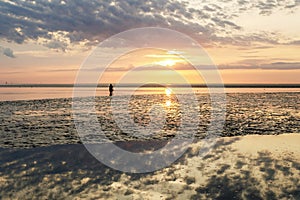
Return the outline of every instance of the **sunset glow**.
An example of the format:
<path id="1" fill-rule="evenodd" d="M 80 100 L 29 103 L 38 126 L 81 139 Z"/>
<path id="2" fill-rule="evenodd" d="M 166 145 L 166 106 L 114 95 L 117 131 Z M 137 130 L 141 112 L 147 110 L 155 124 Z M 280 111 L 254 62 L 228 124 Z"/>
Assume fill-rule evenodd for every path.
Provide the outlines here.
<path id="1" fill-rule="evenodd" d="M 170 67 L 176 64 L 176 61 L 175 60 L 167 59 L 169 60 L 164 60 L 156 62 L 155 64 L 157 64 L 163 66 Z"/>

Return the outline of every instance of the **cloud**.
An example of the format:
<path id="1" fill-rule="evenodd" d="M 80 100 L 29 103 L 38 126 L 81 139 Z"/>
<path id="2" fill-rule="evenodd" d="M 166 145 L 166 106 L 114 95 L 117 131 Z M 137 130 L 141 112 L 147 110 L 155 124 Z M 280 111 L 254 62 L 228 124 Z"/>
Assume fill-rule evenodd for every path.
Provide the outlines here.
<path id="1" fill-rule="evenodd" d="M 279 0 L 281 1 L 275 0 L 238 0 L 237 2 L 240 11 L 244 11 L 252 9 L 254 9 L 258 10 L 259 14 L 262 15 L 269 15 L 279 10 L 286 9 L 293 9 L 298 6 L 299 6 L 300 2 L 299 0 Z"/>
<path id="2" fill-rule="evenodd" d="M 195 67 L 189 64 L 183 63 L 178 63 L 173 66 L 164 66 L 157 64 L 151 64 L 139 66 L 130 65 L 126 66 L 117 66 L 106 68 L 104 72 L 126 72 L 133 71 L 138 72 L 143 71 L 147 73 L 156 71 L 168 71 L 173 70 L 177 71 L 198 70 L 202 71 L 203 70 L 241 70 L 239 69 L 248 70 L 252 70 L 256 69 L 263 70 L 300 70 L 300 62 L 274 62 L 256 65 L 254 64 L 255 60 L 262 61 L 262 59 L 247 59 L 253 61 L 251 65 L 250 62 L 246 65 L 238 64 L 238 63 L 230 65 L 221 65 L 217 66 L 209 65 L 199 65 Z M 76 67 L 71 69 L 51 69 L 39 70 L 35 72 L 75 72 L 79 70 Z M 99 67 L 94 68 L 84 69 L 85 72 L 95 73 L 96 72 L 102 71 L 104 67 Z M 2 72 L 5 74 L 9 74 L 24 73 L 23 71 L 18 71 L 14 72 Z"/>
<path id="3" fill-rule="evenodd" d="M 156 0 L 144 1 L 131 0 L 123 1 L 115 1 L 115 5 L 110 5 L 108 2 L 92 0 L 76 0 L 61 2 L 63 1 L 51 1 L 41 0 L 37 2 L 16 0 L 14 3 L 10 2 L 0 2 L 0 28 L 1 32 L 0 37 L 18 43 L 22 43 L 27 40 L 36 40 L 40 38 L 51 40 L 55 39 L 57 41 L 45 45 L 51 48 L 62 48 L 54 35 L 58 32 L 64 33 L 63 37 L 71 43 L 86 41 L 93 42 L 98 42 L 114 34 L 133 28 L 149 26 L 159 26 L 187 32 L 191 34 L 202 32 L 211 32 L 199 24 L 187 20 L 197 17 L 198 13 L 190 13 L 188 9 L 182 3 L 166 0 L 154 1 Z"/>
<path id="4" fill-rule="evenodd" d="M 211 20 L 215 22 L 215 23 L 221 27 L 226 28 L 224 27 L 230 26 L 235 29 L 239 29 L 237 30 L 241 29 L 241 27 L 232 22 L 231 22 L 227 20 L 222 20 L 218 18 L 214 17 L 211 19 Z"/>
<path id="5" fill-rule="evenodd" d="M 270 63 L 256 65 L 254 64 L 243 65 L 235 64 L 237 65 L 222 66 L 218 66 L 219 71 L 220 70 L 233 69 L 252 69 L 271 70 L 300 70 L 300 62 L 274 62 Z M 255 59 L 252 59 L 254 63 L 255 63 Z M 240 62 L 243 63 L 244 63 L 244 61 Z M 259 61 L 261 61 L 260 59 Z"/>
<path id="6" fill-rule="evenodd" d="M 300 40 L 296 40 L 291 42 L 288 44 L 295 45 L 300 45 Z"/>
<path id="7" fill-rule="evenodd" d="M 139 71 L 148 70 L 171 70 L 169 69 L 178 70 L 208 70 L 216 70 L 214 69 L 222 70 L 243 69 L 247 69 L 252 70 L 250 69 L 271 70 L 300 70 L 300 62 L 275 62 L 259 64 L 254 64 L 257 63 L 262 62 L 262 59 L 249 59 L 248 64 L 246 65 L 244 64 L 248 62 L 246 60 L 241 62 L 245 65 L 240 64 L 226 65 L 213 66 L 211 65 L 200 65 L 196 66 L 196 68 L 189 64 L 178 63 L 175 65 L 171 67 L 167 67 L 156 65 L 143 66 L 138 69 Z"/>
<path id="8" fill-rule="evenodd" d="M 9 48 L 0 47 L 0 52 L 4 55 L 11 58 L 15 58 L 15 56 L 13 50 Z"/>
<path id="9" fill-rule="evenodd" d="M 76 44 L 82 43 L 87 46 L 94 45 L 114 34 L 130 29 L 150 26 L 168 28 L 182 32 L 190 36 L 199 41 L 203 45 L 211 45 L 215 43 L 222 44 L 247 45 L 252 42 L 261 41 L 268 43 L 277 43 L 276 38 L 270 40 L 272 33 L 243 34 L 239 36 L 236 31 L 242 32 L 242 27 L 235 23 L 234 19 L 243 9 L 246 11 L 251 8 L 259 9 L 261 14 L 267 14 L 278 8 L 286 8 L 293 9 L 300 3 L 297 1 L 284 0 L 276 2 L 272 0 L 262 1 L 255 0 L 251 1 L 240 0 L 236 1 L 220 0 L 217 5 L 212 2 L 204 2 L 194 7 L 190 3 L 177 0 L 119 0 L 111 1 L 89 0 L 48 0 L 30 1 L 17 0 L 13 1 L 0 1 L 0 39 L 2 39 L 20 44 L 30 40 L 36 41 L 49 48 L 65 51 Z"/>
<path id="10" fill-rule="evenodd" d="M 67 47 L 67 44 L 64 42 L 57 40 L 53 40 L 43 45 L 51 49 L 59 49 L 63 51 L 66 51 Z"/>
<path id="11" fill-rule="evenodd" d="M 266 65 L 262 65 L 262 69 L 267 69 L 284 70 L 300 70 L 300 62 L 276 62 Z"/>

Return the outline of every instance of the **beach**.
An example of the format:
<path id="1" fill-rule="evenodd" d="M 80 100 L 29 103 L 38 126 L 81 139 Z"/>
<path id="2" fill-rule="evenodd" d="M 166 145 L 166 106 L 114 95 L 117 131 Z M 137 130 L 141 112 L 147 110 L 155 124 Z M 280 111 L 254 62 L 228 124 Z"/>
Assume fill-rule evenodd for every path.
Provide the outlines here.
<path id="1" fill-rule="evenodd" d="M 240 136 L 217 138 L 216 147 L 204 157 L 199 157 L 198 152 L 201 147 L 201 141 L 195 142 L 185 154 L 171 166 L 151 173 L 139 174 L 126 173 L 111 169 L 98 161 L 87 152 L 83 145 L 59 145 L 22 150 L 18 149 L 0 149 L 1 168 L 0 181 L 1 192 L 0 196 L 4 199 L 100 199 L 300 199 L 300 179 L 299 175 L 300 165 L 299 134 L 283 134 L 275 136 Z M 131 150 L 135 148 L 141 148 L 138 143 L 132 143 Z"/>
<path id="2" fill-rule="evenodd" d="M 211 140 L 214 144 L 205 155 L 200 154 L 209 127 L 211 105 L 209 95 L 204 93 L 197 93 L 199 114 L 197 120 L 189 122 L 188 130 L 195 131 L 194 140 L 188 147 L 187 151 L 172 164 L 156 171 L 145 173 L 131 173 L 115 170 L 103 164 L 90 154 L 82 143 L 94 145 L 100 145 L 107 142 L 97 135 L 79 135 L 73 122 L 72 98 L 62 98 L 8 101 L 0 102 L 1 113 L 0 118 L 1 123 L 0 156 L 0 199 L 146 199 L 300 199 L 300 193 L 300 152 L 299 147 L 300 133 L 300 92 L 273 92 L 267 93 L 259 92 L 253 93 L 227 93 L 226 98 L 226 115 L 222 132 Z M 186 134 L 181 132 L 177 135 L 181 117 L 180 104 L 175 97 L 162 94 L 139 94 L 131 97 L 129 106 L 130 114 L 136 124 L 144 126 L 150 123 L 153 116 L 149 112 L 154 104 L 164 110 L 165 122 L 160 130 L 151 135 L 143 134 L 133 127 L 127 127 L 126 131 L 122 130 L 114 120 L 111 108 L 111 97 L 101 96 L 94 98 L 95 102 L 97 120 L 107 139 L 126 151 L 138 153 L 159 149 L 170 142 L 176 137 L 185 138 Z M 117 101 L 121 106 L 124 96 L 116 96 Z M 89 102 L 91 98 L 82 98 L 82 102 Z M 118 116 L 123 116 L 122 110 L 117 111 Z M 163 115 L 155 115 L 158 122 Z M 98 128 L 91 126 L 91 133 Z M 201 122 L 195 126 L 196 121 Z"/>
<path id="3" fill-rule="evenodd" d="M 16 0 L 0 0 L 0 200 L 86 200 L 235 200 L 300 200 L 300 0 L 212 1 L 182 0 L 115 0 L 111 1 L 91 0 Z"/>

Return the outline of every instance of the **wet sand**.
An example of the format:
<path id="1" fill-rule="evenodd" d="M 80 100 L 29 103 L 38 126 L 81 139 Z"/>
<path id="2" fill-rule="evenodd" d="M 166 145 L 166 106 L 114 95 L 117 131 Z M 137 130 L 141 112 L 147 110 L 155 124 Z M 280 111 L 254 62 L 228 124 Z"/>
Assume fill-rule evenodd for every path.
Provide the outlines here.
<path id="1" fill-rule="evenodd" d="M 300 199 L 300 151 L 299 146 L 300 134 L 284 134 L 275 136 L 242 136 L 218 138 L 215 147 L 205 157 L 201 157 L 197 154 L 201 148 L 202 142 L 200 141 L 193 143 L 187 152 L 178 160 L 169 167 L 151 173 L 141 174 L 124 173 L 107 167 L 91 156 L 81 144 L 65 145 L 58 145 L 28 149 L 18 149 L 4 148 L 0 149 L 0 199 L 78 199 L 82 198 L 87 199 Z M 154 148 L 158 143 L 149 143 L 127 142 L 119 145 L 136 152 L 142 148 Z"/>
<path id="2" fill-rule="evenodd" d="M 64 99 L 54 99 L 0 102 L 0 147 L 17 148 L 28 148 L 61 144 L 74 144 L 81 143 L 82 138 L 89 142 L 94 142 L 98 137 L 90 137 L 80 138 L 73 122 L 72 105 L 72 99 Z M 300 133 L 300 93 L 283 93 L 233 93 L 227 95 L 226 118 L 221 136 L 233 136 L 259 134 L 260 135 L 275 135 L 285 133 Z M 141 134 L 139 129 L 132 127 L 127 127 L 127 131 L 121 130 L 115 122 L 110 109 L 110 97 L 96 97 L 96 113 L 99 123 L 96 127 L 90 126 L 91 131 L 99 129 L 99 127 L 107 132 L 106 136 L 113 141 L 155 140 L 170 139 L 175 136 L 180 124 L 181 115 L 180 106 L 175 98 L 162 95 L 137 95 L 132 97 L 130 107 L 130 116 L 134 122 L 142 127 L 148 125 L 151 121 L 151 115 L 149 115 L 149 111 L 153 105 L 157 105 L 164 110 L 166 122 L 160 130 L 150 136 Z M 210 122 L 211 112 L 210 98 L 208 94 L 198 94 L 199 103 L 198 108 L 199 112 L 197 117 L 189 122 L 189 129 L 196 132 L 195 138 L 204 138 Z M 155 115 L 155 121 L 164 120 Z M 123 111 L 117 109 L 121 117 Z M 121 118 L 121 120 L 127 120 L 127 118 Z M 122 97 L 119 97 L 122 104 Z M 185 103 L 189 106 L 189 101 Z M 191 106 L 191 110 L 196 109 Z M 199 122 L 198 126 L 194 125 Z"/>

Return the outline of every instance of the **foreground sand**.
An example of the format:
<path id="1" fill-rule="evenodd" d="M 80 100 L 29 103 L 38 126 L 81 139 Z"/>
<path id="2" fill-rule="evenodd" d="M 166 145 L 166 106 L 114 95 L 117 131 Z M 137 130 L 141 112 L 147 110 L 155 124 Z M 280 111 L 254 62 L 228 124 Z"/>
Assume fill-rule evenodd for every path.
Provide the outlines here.
<path id="1" fill-rule="evenodd" d="M 217 139 L 217 146 L 202 159 L 198 154 L 201 142 L 194 143 L 187 153 L 175 163 L 167 168 L 152 173 L 140 174 L 123 173 L 106 167 L 93 158 L 82 145 L 61 145 L 23 150 L 17 149 L 0 149 L 0 199 L 15 199 L 19 198 L 26 199 L 112 199 L 300 199 L 300 134 L 285 134 L 274 136 L 261 136 L 257 135 L 221 138 Z M 142 145 L 133 142 L 130 148 L 138 148 Z"/>

